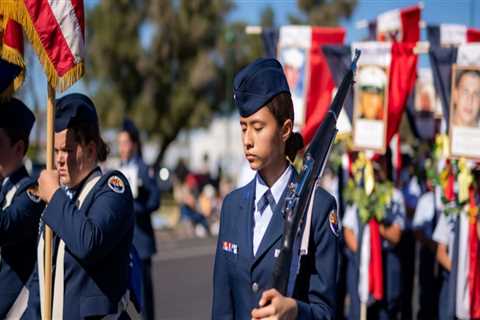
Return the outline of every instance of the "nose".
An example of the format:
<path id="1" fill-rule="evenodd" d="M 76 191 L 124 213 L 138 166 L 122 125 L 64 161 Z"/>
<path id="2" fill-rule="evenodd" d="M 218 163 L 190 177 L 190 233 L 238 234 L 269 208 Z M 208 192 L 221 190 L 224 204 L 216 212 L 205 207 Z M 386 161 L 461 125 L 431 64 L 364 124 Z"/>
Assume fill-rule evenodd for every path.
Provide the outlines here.
<path id="1" fill-rule="evenodd" d="M 245 149 L 248 150 L 252 148 L 253 146 L 253 139 L 251 134 L 251 130 L 247 129 L 244 133 L 242 138 L 243 140 L 243 144 Z"/>
<path id="2" fill-rule="evenodd" d="M 55 163 L 56 161 L 56 166 L 57 168 L 62 167 L 65 162 L 65 157 L 62 152 L 58 152 L 57 154 L 56 152 Z"/>

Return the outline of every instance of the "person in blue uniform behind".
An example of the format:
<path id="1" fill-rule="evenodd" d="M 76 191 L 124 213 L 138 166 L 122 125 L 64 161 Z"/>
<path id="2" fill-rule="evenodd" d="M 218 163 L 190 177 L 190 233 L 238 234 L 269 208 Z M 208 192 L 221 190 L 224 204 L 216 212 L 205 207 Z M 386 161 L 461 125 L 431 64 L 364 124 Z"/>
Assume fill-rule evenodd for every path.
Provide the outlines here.
<path id="1" fill-rule="evenodd" d="M 23 164 L 23 159 L 29 145 L 29 135 L 35 120 L 33 113 L 20 100 L 13 98 L 11 100 L 2 102 L 0 106 L 0 176 L 5 177 L 0 186 L 0 319 L 5 319 L 7 314 L 12 315 L 12 307 L 33 270 L 36 259 L 36 242 L 39 219 L 45 204 L 28 189 L 36 183 L 30 177 Z"/>
<path id="2" fill-rule="evenodd" d="M 272 287 L 272 273 L 281 245 L 284 221 L 282 210 L 288 184 L 296 178 L 296 172 L 291 164 L 298 150 L 304 147 L 301 135 L 292 131 L 294 118 L 293 106 L 287 82 L 280 63 L 274 59 L 259 59 L 245 68 L 236 75 L 234 83 L 235 102 L 240 112 L 240 122 L 245 156 L 253 170 L 257 171 L 255 178 L 245 186 L 227 195 L 222 206 L 220 228 L 215 259 L 212 319 L 312 319 L 331 319 L 335 317 L 335 309 L 338 251 L 338 225 L 336 221 L 336 202 L 330 194 L 318 187 L 315 192 L 312 218 L 307 240 L 309 254 L 300 258 L 300 262 L 290 275 L 293 281 L 292 297 L 283 296 Z M 298 251 L 293 254 L 298 257 Z"/>
<path id="3" fill-rule="evenodd" d="M 39 319 L 44 312 L 44 263 L 43 256 L 45 223 L 51 228 L 54 234 L 53 241 L 53 319 L 71 319 L 100 318 L 125 313 L 128 306 L 127 288 L 129 273 L 129 251 L 132 241 L 134 227 L 133 200 L 127 180 L 119 171 L 103 174 L 97 163 L 106 159 L 108 149 L 100 135 L 98 119 L 93 102 L 83 94 L 69 94 L 57 100 L 55 120 L 55 160 L 56 170 L 43 170 L 38 180 L 38 196 L 48 204 L 41 218 L 37 266 L 28 283 L 29 294 L 27 307 L 22 319 Z"/>
<path id="4" fill-rule="evenodd" d="M 349 260 L 347 268 L 347 288 L 350 299 L 350 305 L 348 319 L 353 320 L 361 318 L 361 303 L 367 304 L 367 314 L 369 319 L 397 319 L 400 311 L 400 304 L 402 277 L 398 246 L 405 224 L 406 210 L 403 195 L 399 189 L 393 187 L 390 203 L 385 206 L 382 220 L 380 221 L 378 230 L 381 246 L 381 261 L 383 276 L 382 282 L 383 286 L 383 298 L 377 302 L 368 291 L 368 302 L 363 302 L 360 294 L 362 279 L 362 269 L 369 266 L 371 242 L 364 239 L 371 239 L 369 230 L 367 238 L 365 237 L 367 226 L 370 231 L 369 224 L 362 221 L 359 208 L 354 204 L 347 206 L 342 222 L 346 247 L 349 252 Z M 387 181 L 387 160 L 385 156 L 381 156 L 374 162 L 375 182 L 383 182 Z"/>
<path id="5" fill-rule="evenodd" d="M 151 214 L 159 207 L 160 197 L 160 193 L 153 169 L 151 171 L 142 159 L 140 135 L 138 130 L 131 120 L 125 118 L 122 130 L 118 135 L 118 140 L 119 154 L 121 162 L 120 171 L 125 174 L 130 184 L 134 199 L 135 225 L 133 243 L 137 251 L 142 262 L 143 290 L 142 289 L 143 312 L 143 318 L 147 320 L 154 319 L 154 309 L 151 270 L 151 257 L 155 254 L 156 250 L 154 234 L 151 222 Z"/>

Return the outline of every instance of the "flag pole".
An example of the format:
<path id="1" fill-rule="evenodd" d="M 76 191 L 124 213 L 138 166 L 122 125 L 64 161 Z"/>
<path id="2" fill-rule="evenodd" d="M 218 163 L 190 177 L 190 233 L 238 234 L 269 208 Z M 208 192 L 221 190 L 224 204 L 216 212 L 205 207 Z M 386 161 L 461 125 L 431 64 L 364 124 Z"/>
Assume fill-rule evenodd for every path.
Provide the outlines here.
<path id="1" fill-rule="evenodd" d="M 45 272 L 44 276 L 45 282 L 44 291 L 45 291 L 44 295 L 45 299 L 44 304 L 44 320 L 52 320 L 52 241 L 53 233 L 50 227 L 45 223 L 45 232 L 44 271 Z M 46 140 L 47 144 L 46 153 L 46 166 L 47 170 L 54 170 L 54 130 L 55 108 L 55 90 L 49 82 L 48 84 L 47 116 L 47 129 Z"/>
<path id="2" fill-rule="evenodd" d="M 367 320 L 367 304 L 362 302 L 361 305 L 361 310 L 360 319 L 363 320 Z"/>

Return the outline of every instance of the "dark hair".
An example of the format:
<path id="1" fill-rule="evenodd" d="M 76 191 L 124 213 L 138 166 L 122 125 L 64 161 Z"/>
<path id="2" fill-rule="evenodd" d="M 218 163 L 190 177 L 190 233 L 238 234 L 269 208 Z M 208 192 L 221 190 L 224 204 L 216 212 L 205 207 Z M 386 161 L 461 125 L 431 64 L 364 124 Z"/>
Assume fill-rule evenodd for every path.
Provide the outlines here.
<path id="1" fill-rule="evenodd" d="M 75 122 L 70 125 L 68 129 L 72 130 L 74 136 L 75 142 L 85 145 L 92 142 L 96 145 L 97 161 L 101 162 L 105 161 L 109 152 L 109 148 L 108 146 L 101 137 L 99 128 L 96 123 L 84 122 Z"/>
<path id="2" fill-rule="evenodd" d="M 25 131 L 20 128 L 8 127 L 4 127 L 6 128 L 3 128 L 10 141 L 11 145 L 13 145 L 19 141 L 23 141 L 24 145 L 23 155 L 25 155 L 28 149 L 29 145 L 29 136 Z"/>
<path id="3" fill-rule="evenodd" d="M 142 152 L 142 146 L 139 133 L 138 131 L 134 131 L 122 129 L 121 132 L 124 132 L 128 134 L 129 138 L 137 147 L 137 154 L 141 157 L 143 157 Z"/>
<path id="4" fill-rule="evenodd" d="M 290 94 L 285 92 L 282 92 L 271 99 L 266 105 L 270 112 L 272 113 L 280 127 L 283 126 L 284 122 L 289 119 L 294 123 L 294 112 L 293 103 Z M 290 162 L 294 162 L 297 153 L 304 147 L 304 143 L 303 138 L 300 133 L 296 132 L 292 132 L 292 133 L 286 142 L 285 148 L 285 152 L 286 156 Z"/>

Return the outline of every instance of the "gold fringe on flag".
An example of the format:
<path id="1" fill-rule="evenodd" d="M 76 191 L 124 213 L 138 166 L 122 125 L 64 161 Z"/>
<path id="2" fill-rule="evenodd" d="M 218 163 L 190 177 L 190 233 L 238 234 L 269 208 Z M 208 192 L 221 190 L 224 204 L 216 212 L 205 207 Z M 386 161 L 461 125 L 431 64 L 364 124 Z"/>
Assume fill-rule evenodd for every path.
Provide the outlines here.
<path id="1" fill-rule="evenodd" d="M 13 84 L 13 89 L 14 91 L 18 90 L 21 86 L 25 78 L 25 66 L 23 58 L 21 54 L 15 49 L 3 44 L 1 52 L 1 58 L 6 61 L 13 64 L 18 65 L 21 69 L 21 70 L 18 76 L 14 79 Z"/>
<path id="2" fill-rule="evenodd" d="M 0 58 L 12 64 L 18 65 L 21 69 L 20 73 L 16 76 L 12 83 L 2 92 L 0 92 L 0 99 L 10 98 L 16 90 L 17 91 L 21 86 L 25 78 L 25 65 L 24 61 L 23 56 L 19 51 L 13 48 L 2 42 L 0 42 Z M 2 2 L 0 8 L 0 15 L 5 15 L 1 20 L 1 29 L 5 32 L 6 28 L 9 18 L 5 14 L 6 5 L 8 4 L 12 6 L 15 1 L 9 1 L 5 0 L 5 6 L 3 2 L 4 0 L 0 0 Z M 12 9 L 13 7 L 9 8 Z"/>
<path id="3" fill-rule="evenodd" d="M 32 46 L 36 52 L 42 65 L 43 65 L 48 81 L 52 87 L 61 91 L 64 91 L 82 77 L 85 71 L 84 62 L 82 61 L 74 66 L 61 77 L 58 74 L 46 51 L 41 42 L 38 34 L 35 29 L 34 25 L 24 2 L 16 0 L 0 0 L 2 3 L 2 9 L 0 9 L 0 13 L 3 13 L 7 17 L 13 19 L 22 25 L 24 31 L 32 44 Z"/>

